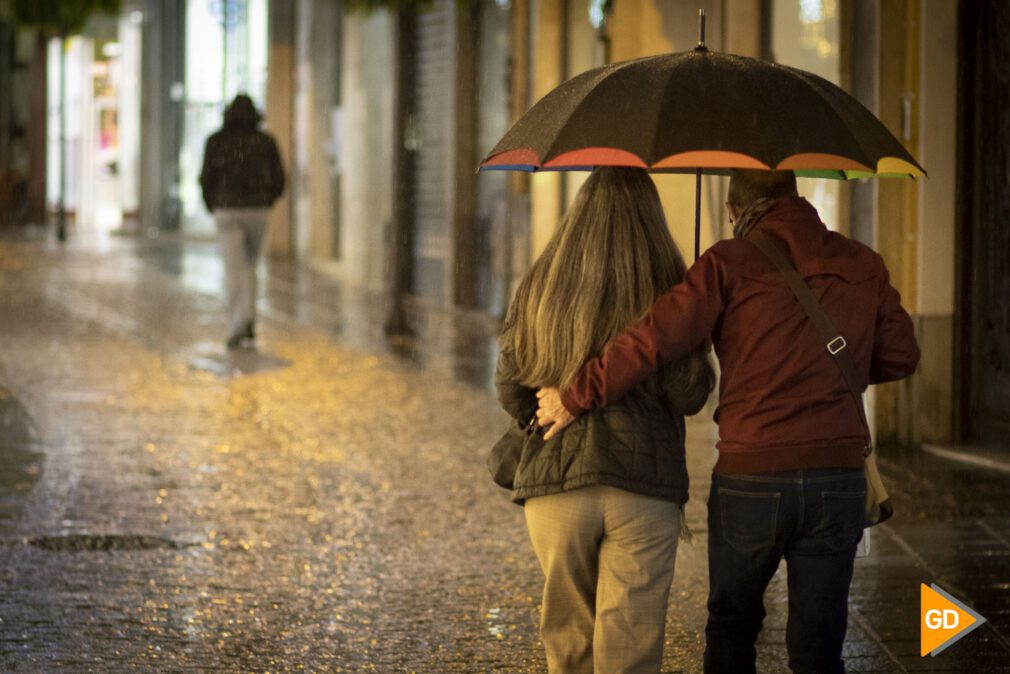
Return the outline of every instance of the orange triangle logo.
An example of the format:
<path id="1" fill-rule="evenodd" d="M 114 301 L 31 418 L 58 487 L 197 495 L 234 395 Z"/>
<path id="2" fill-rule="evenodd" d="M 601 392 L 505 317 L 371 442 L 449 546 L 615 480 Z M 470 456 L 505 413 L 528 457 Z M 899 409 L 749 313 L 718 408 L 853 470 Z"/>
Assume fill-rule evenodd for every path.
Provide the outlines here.
<path id="1" fill-rule="evenodd" d="M 921 631 L 920 646 L 921 656 L 935 656 L 959 640 L 985 623 L 986 619 L 935 584 L 930 587 L 921 583 Z"/>

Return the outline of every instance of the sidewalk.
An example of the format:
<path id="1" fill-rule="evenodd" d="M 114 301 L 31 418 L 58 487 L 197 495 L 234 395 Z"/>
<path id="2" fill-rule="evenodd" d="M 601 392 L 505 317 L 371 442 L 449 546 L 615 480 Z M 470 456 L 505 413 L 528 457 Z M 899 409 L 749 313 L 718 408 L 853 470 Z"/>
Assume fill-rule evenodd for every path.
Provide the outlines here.
<path id="1" fill-rule="evenodd" d="M 224 350 L 219 261 L 213 244 L 181 241 L 74 240 L 65 248 L 0 232 L 0 671 L 93 671 L 545 672 L 536 632 L 541 575 L 528 543 L 521 513 L 487 478 L 483 457 L 506 423 L 489 388 L 496 355 L 493 319 L 410 308 L 418 338 L 390 344 L 382 334 L 386 303 L 302 268 L 272 263 L 259 304 L 263 318 L 259 351 L 229 354 Z M 1010 672 L 1010 483 L 1007 476 L 925 454 L 882 451 L 882 460 L 900 515 L 873 531 L 872 555 L 857 562 L 846 663 L 851 672 Z M 699 417 L 689 422 L 689 467 L 693 481 L 687 518 L 696 538 L 678 551 L 663 672 L 699 672 L 705 614 L 705 500 L 712 457 L 712 420 Z M 987 617 L 990 623 L 934 659 L 918 655 L 920 582 L 937 583 Z M 761 637 L 759 672 L 785 672 L 786 588 L 782 571 L 768 588 L 766 628 Z"/>

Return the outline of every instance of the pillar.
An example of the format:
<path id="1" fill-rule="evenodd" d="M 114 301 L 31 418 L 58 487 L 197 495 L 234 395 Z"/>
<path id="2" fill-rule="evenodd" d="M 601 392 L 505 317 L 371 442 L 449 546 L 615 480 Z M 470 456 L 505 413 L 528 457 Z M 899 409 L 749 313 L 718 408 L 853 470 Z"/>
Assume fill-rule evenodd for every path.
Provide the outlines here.
<path id="1" fill-rule="evenodd" d="M 293 157 L 294 138 L 293 121 L 294 91 L 294 44 L 295 4 L 287 0 L 271 0 L 269 7 L 269 49 L 265 123 L 267 129 L 276 140 L 287 179 L 287 186 L 284 193 L 275 204 L 268 217 L 268 250 L 270 255 L 280 257 L 291 257 L 293 252 L 292 210 L 293 202 L 291 197 L 294 174 Z"/>

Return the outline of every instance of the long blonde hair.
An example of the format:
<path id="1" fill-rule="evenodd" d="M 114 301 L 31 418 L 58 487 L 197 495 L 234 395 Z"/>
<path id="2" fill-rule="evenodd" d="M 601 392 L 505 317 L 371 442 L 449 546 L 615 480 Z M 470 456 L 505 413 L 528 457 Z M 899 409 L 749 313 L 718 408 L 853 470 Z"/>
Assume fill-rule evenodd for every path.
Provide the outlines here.
<path id="1" fill-rule="evenodd" d="M 510 307 L 502 337 L 502 347 L 514 349 L 519 379 L 525 386 L 566 388 L 586 360 L 600 353 L 607 342 L 643 315 L 658 295 L 683 279 L 685 263 L 670 234 L 655 185 L 644 169 L 616 167 L 596 168 L 579 191 L 546 248 L 522 280 Z"/>

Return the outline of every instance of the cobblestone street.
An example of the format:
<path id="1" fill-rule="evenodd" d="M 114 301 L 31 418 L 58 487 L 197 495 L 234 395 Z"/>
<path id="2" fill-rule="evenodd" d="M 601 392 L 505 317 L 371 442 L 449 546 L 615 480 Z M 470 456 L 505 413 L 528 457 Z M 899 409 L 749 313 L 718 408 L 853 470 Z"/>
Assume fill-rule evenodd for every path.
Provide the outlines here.
<path id="1" fill-rule="evenodd" d="M 63 249 L 36 235 L 8 232 L 0 237 L 0 670 L 22 672 L 91 671 L 546 672 L 536 633 L 541 577 L 519 509 L 491 482 L 484 465 L 486 453 L 506 425 L 490 386 L 496 352 L 493 320 L 407 306 L 418 337 L 390 344 L 383 336 L 386 303 L 303 268 L 277 263 L 265 266 L 258 350 L 226 351 L 218 256 L 213 242 L 76 237 Z M 884 449 L 882 465 L 899 509 L 895 520 L 872 531 L 872 554 L 856 563 L 846 663 L 850 672 L 1010 672 L 1010 474 Z M 688 517 L 695 539 L 680 546 L 668 622 L 664 672 L 700 672 L 707 586 L 705 506 L 714 432 L 710 410 L 689 422 L 689 465 L 692 481 Z M 937 657 L 919 657 L 919 584 L 935 582 L 989 619 L 986 625 Z M 758 671 L 787 672 L 785 646 L 786 593 L 783 570 L 769 589 Z"/>

